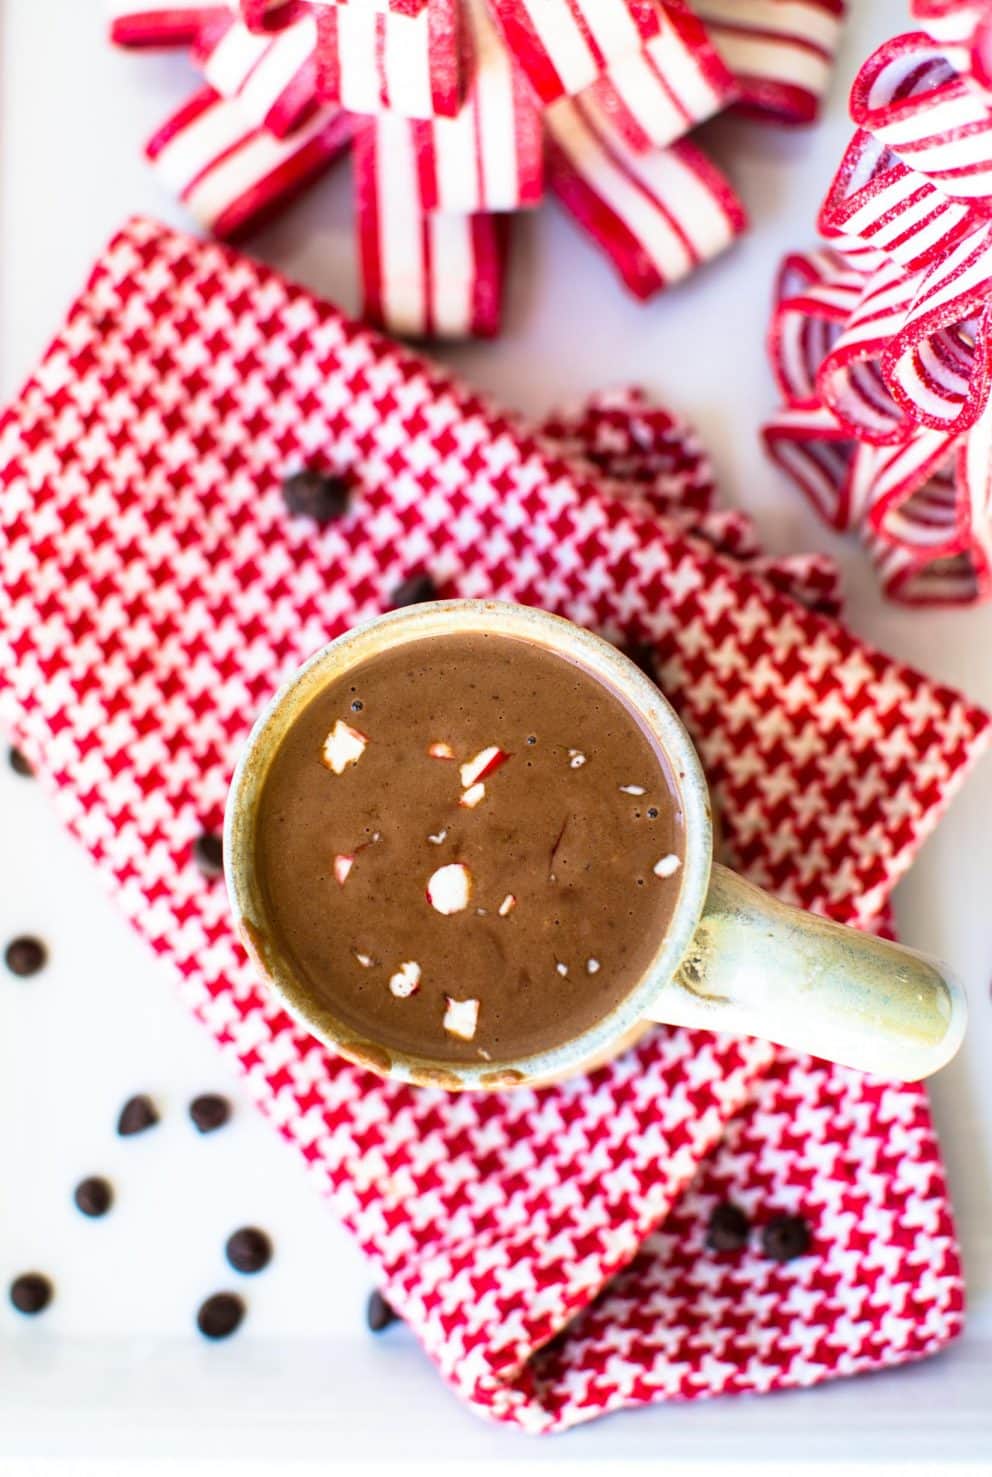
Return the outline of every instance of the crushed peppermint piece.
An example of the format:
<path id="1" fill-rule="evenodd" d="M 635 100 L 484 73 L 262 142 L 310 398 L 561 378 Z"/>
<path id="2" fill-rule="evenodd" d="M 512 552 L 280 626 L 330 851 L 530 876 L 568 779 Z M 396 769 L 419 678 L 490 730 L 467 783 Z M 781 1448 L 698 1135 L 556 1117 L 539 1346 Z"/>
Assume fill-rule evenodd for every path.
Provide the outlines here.
<path id="1" fill-rule="evenodd" d="M 341 775 L 345 769 L 360 759 L 368 742 L 368 738 L 356 729 L 339 719 L 325 740 L 322 752 L 322 762 L 336 775 Z"/>
<path id="2" fill-rule="evenodd" d="M 427 898 L 436 911 L 444 915 L 451 915 L 464 910 L 468 905 L 472 890 L 472 877 L 467 867 L 461 863 L 453 863 L 441 867 L 434 872 L 428 882 L 426 892 Z"/>
<path id="3" fill-rule="evenodd" d="M 670 853 L 658 860 L 653 869 L 654 874 L 660 878 L 667 878 L 672 876 L 678 869 L 680 865 L 680 859 L 676 854 Z"/>
<path id="4" fill-rule="evenodd" d="M 580 751 L 575 749 L 569 749 L 569 764 L 570 768 L 575 769 L 581 768 L 587 761 L 586 755 Z"/>
<path id="5" fill-rule="evenodd" d="M 507 894 L 500 905 L 498 911 L 499 917 L 507 917 L 516 905 L 517 900 L 514 894 Z"/>
<path id="6" fill-rule="evenodd" d="M 464 791 L 458 803 L 464 808 L 475 808 L 485 798 L 486 788 L 484 783 L 479 782 L 472 785 Z"/>
<path id="7" fill-rule="evenodd" d="M 480 780 L 491 773 L 503 763 L 509 756 L 497 746 L 489 746 L 481 751 L 468 761 L 460 766 L 460 775 L 463 788 L 468 790 Z"/>
<path id="8" fill-rule="evenodd" d="M 444 742 L 434 742 L 429 745 L 427 752 L 429 756 L 436 759 L 449 760 L 453 760 L 455 756 L 452 747 L 448 744 Z"/>
<path id="9" fill-rule="evenodd" d="M 443 1023 L 444 1030 L 468 1042 L 475 1038 L 478 1021 L 480 1002 L 473 998 L 461 1001 L 445 995 L 446 1007 Z"/>
<path id="10" fill-rule="evenodd" d="M 566 964 L 561 961 L 556 961 L 556 969 L 559 975 L 566 978 L 569 972 L 567 964 Z"/>
<path id="11" fill-rule="evenodd" d="M 427 839 L 432 844 L 439 845 L 443 843 L 447 836 L 447 828 L 443 828 L 439 833 L 429 834 Z"/>
<path id="12" fill-rule="evenodd" d="M 354 957 L 361 966 L 366 969 L 372 967 L 373 963 L 372 957 L 362 952 L 354 950 Z"/>
<path id="13" fill-rule="evenodd" d="M 337 854 L 334 858 L 333 868 L 336 881 L 340 886 L 344 885 L 355 861 L 354 855 L 342 854 Z"/>
<path id="14" fill-rule="evenodd" d="M 627 794 L 640 797 L 646 794 L 645 788 L 638 785 L 625 785 L 619 787 L 621 793 Z"/>
<path id="15" fill-rule="evenodd" d="M 389 988 L 395 998 L 407 998 L 416 993 L 419 988 L 422 973 L 420 965 L 415 961 L 407 961 L 402 963 L 397 971 L 390 977 Z"/>
<path id="16" fill-rule="evenodd" d="M 601 966 L 599 961 L 593 957 L 586 960 L 586 970 L 589 975 L 594 975 L 599 972 Z"/>

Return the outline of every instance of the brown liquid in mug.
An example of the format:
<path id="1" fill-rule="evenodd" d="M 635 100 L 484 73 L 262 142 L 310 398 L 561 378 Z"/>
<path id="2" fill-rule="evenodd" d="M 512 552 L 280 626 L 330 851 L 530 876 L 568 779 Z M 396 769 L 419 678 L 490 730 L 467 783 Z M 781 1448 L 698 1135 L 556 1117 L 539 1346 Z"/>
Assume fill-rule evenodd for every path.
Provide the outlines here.
<path id="1" fill-rule="evenodd" d="M 496 634 L 451 634 L 396 646 L 330 684 L 308 705 L 283 742 L 265 779 L 258 822 L 257 863 L 272 936 L 312 995 L 356 1036 L 394 1052 L 450 1062 L 505 1062 L 566 1044 L 604 1017 L 637 985 L 668 929 L 679 893 L 684 841 L 676 789 L 666 762 L 625 702 L 579 665 L 532 642 Z"/>

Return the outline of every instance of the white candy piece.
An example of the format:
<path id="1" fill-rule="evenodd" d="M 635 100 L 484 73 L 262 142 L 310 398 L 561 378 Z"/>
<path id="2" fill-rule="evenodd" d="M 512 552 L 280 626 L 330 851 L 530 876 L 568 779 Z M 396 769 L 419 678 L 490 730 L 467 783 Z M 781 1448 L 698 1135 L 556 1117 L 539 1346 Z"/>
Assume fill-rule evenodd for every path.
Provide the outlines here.
<path id="1" fill-rule="evenodd" d="M 472 878 L 468 868 L 461 863 L 452 863 L 437 869 L 429 879 L 426 890 L 428 901 L 442 915 L 449 916 L 464 910 L 468 905 L 472 890 Z"/>
<path id="2" fill-rule="evenodd" d="M 407 998 L 413 995 L 419 988 L 422 973 L 420 965 L 415 961 L 406 961 L 401 964 L 399 968 L 391 977 L 389 981 L 389 988 L 395 998 Z"/>
<path id="3" fill-rule="evenodd" d="M 653 869 L 654 874 L 660 878 L 667 878 L 672 876 L 678 869 L 680 865 L 680 860 L 678 856 L 674 854 L 668 854 L 660 859 L 655 865 Z"/>
<path id="4" fill-rule="evenodd" d="M 464 791 L 459 802 L 460 806 L 464 808 L 475 808 L 485 798 L 486 788 L 484 783 L 479 782 L 474 784 Z"/>
<path id="5" fill-rule="evenodd" d="M 450 745 L 444 742 L 433 742 L 428 747 L 427 751 L 429 756 L 436 759 L 447 760 L 454 760 L 454 752 Z"/>
<path id="6" fill-rule="evenodd" d="M 449 1033 L 467 1041 L 474 1039 L 477 1027 L 480 1006 L 480 1002 L 473 998 L 461 1001 L 445 995 L 446 1007 L 443 1023 L 444 1029 Z"/>
<path id="7" fill-rule="evenodd" d="M 343 887 L 354 864 L 355 859 L 354 855 L 337 854 L 334 859 L 333 867 L 335 879 L 339 885 Z"/>
<path id="8" fill-rule="evenodd" d="M 586 757 L 581 751 L 574 749 L 569 749 L 569 764 L 571 769 L 577 769 L 585 765 L 587 761 Z"/>
<path id="9" fill-rule="evenodd" d="M 601 966 L 599 961 L 593 957 L 586 960 L 586 967 L 588 975 L 594 975 L 599 972 Z"/>
<path id="10" fill-rule="evenodd" d="M 447 829 L 445 828 L 438 832 L 439 833 L 430 834 L 427 839 L 432 844 L 439 845 L 443 843 L 447 835 Z"/>
<path id="11" fill-rule="evenodd" d="M 347 767 L 358 762 L 367 746 L 368 740 L 366 736 L 346 723 L 339 719 L 325 740 L 322 753 L 323 763 L 336 775 L 341 775 Z"/>
<path id="12" fill-rule="evenodd" d="M 373 961 L 370 955 L 357 951 L 353 951 L 355 959 L 364 968 L 368 968 L 372 967 Z"/>
<path id="13" fill-rule="evenodd" d="M 637 785 L 619 786 L 620 792 L 634 796 L 644 796 L 646 792 L 645 788 Z"/>
<path id="14" fill-rule="evenodd" d="M 467 790 L 474 786 L 477 781 L 499 766 L 507 756 L 498 746 L 489 746 L 477 754 L 470 760 L 460 766 L 460 775 L 463 788 Z"/>
<path id="15" fill-rule="evenodd" d="M 516 905 L 517 900 L 514 894 L 508 894 L 503 900 L 498 910 L 499 917 L 507 917 Z"/>
<path id="16" fill-rule="evenodd" d="M 557 960 L 556 965 L 556 969 L 558 974 L 563 977 L 567 977 L 569 972 L 567 964 Z"/>

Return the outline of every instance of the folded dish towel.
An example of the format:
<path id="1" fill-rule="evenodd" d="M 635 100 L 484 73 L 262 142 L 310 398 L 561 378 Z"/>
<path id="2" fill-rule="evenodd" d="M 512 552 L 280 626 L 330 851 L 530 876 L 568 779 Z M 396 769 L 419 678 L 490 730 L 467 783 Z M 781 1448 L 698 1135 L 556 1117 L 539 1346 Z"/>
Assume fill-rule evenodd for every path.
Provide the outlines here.
<path id="1" fill-rule="evenodd" d="M 219 830 L 233 761 L 258 708 L 293 665 L 350 624 L 382 608 L 402 579 L 428 569 L 444 593 L 538 603 L 651 652 L 660 681 L 692 731 L 713 784 L 727 859 L 786 898 L 865 928 L 879 924 L 889 895 L 988 735 L 988 720 L 958 696 L 864 645 L 822 611 L 837 599 L 830 568 L 821 559 L 762 561 L 743 517 L 715 511 L 707 461 L 692 437 L 636 395 L 606 397 L 535 432 L 255 262 L 137 219 L 109 247 L 38 370 L 0 423 L 0 717 L 45 775 L 57 806 L 139 930 L 176 973 L 184 995 L 366 1250 L 384 1290 L 456 1391 L 477 1410 L 540 1433 L 645 1401 L 804 1385 L 930 1353 L 961 1328 L 962 1274 L 924 1089 L 891 1084 L 751 1041 L 661 1027 L 594 1075 L 540 1091 L 455 1096 L 383 1082 L 331 1056 L 265 996 L 235 938 L 222 882 L 205 879 L 191 857 L 198 836 Z M 356 490 L 346 517 L 323 528 L 287 516 L 279 484 L 300 465 L 343 470 Z M 730 1200 L 748 1215 L 753 1231 L 736 1250 L 710 1250 L 706 1234 L 713 1208 Z M 759 1232 L 780 1215 L 802 1215 L 811 1236 L 806 1254 L 776 1261 Z"/>

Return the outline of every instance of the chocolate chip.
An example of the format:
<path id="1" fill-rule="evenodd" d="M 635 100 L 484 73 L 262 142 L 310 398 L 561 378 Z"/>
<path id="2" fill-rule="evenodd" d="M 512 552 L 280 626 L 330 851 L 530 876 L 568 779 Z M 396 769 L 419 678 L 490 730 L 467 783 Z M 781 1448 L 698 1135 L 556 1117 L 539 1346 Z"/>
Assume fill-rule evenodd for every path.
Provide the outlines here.
<path id="1" fill-rule="evenodd" d="M 129 1099 L 124 1105 L 120 1113 L 117 1126 L 117 1133 L 122 1136 L 131 1136 L 148 1130 L 159 1122 L 159 1115 L 151 1099 L 145 1094 L 138 1094 Z"/>
<path id="2" fill-rule="evenodd" d="M 380 1292 L 376 1290 L 369 1297 L 366 1310 L 366 1320 L 369 1330 L 375 1333 L 381 1332 L 395 1322 L 399 1321 L 398 1316 Z"/>
<path id="3" fill-rule="evenodd" d="M 19 1275 L 12 1282 L 9 1289 L 10 1302 L 16 1310 L 25 1315 L 35 1315 L 41 1313 L 51 1302 L 54 1290 L 50 1279 L 41 1273 L 33 1272 Z"/>
<path id="4" fill-rule="evenodd" d="M 244 1274 L 256 1274 L 267 1266 L 272 1256 L 272 1244 L 266 1233 L 255 1227 L 243 1227 L 236 1231 L 228 1238 L 225 1249 L 227 1259 L 234 1270 Z"/>
<path id="5" fill-rule="evenodd" d="M 737 1251 L 743 1248 L 747 1243 L 749 1231 L 749 1221 L 744 1211 L 734 1204 L 727 1202 L 715 1207 L 710 1217 L 707 1230 L 706 1243 L 714 1251 Z"/>
<path id="6" fill-rule="evenodd" d="M 809 1249 L 811 1242 L 810 1230 L 805 1219 L 800 1216 L 778 1216 L 768 1221 L 761 1230 L 762 1247 L 766 1256 L 775 1261 L 784 1262 L 803 1256 Z"/>
<path id="7" fill-rule="evenodd" d="M 29 977 L 41 971 L 47 962 L 47 951 L 43 943 L 35 937 L 21 936 L 12 940 L 7 946 L 4 957 L 8 969 L 14 974 L 21 977 Z"/>
<path id="8" fill-rule="evenodd" d="M 223 875 L 223 850 L 222 839 L 218 834 L 205 832 L 198 836 L 193 846 L 193 858 L 201 873 L 208 878 L 215 878 Z"/>
<path id="9" fill-rule="evenodd" d="M 207 1298 L 201 1305 L 197 1314 L 197 1325 L 201 1333 L 208 1339 L 215 1340 L 227 1338 L 236 1331 L 243 1319 L 245 1311 L 245 1305 L 240 1297 L 232 1293 L 218 1293 Z"/>
<path id="10" fill-rule="evenodd" d="M 231 1106 L 226 1098 L 217 1094 L 203 1094 L 196 1097 L 189 1105 L 189 1115 L 193 1123 L 201 1134 L 211 1133 L 226 1125 L 231 1115 Z"/>
<path id="11" fill-rule="evenodd" d="M 429 574 L 422 572 L 411 576 L 394 589 L 389 598 L 390 607 L 395 609 L 436 600 L 438 592 L 433 580 Z"/>
<path id="12" fill-rule="evenodd" d="M 340 519 L 347 512 L 350 499 L 350 491 L 347 481 L 342 477 L 312 469 L 303 469 L 287 477 L 282 484 L 283 498 L 287 509 L 292 516 L 306 516 L 323 526 Z"/>
<path id="13" fill-rule="evenodd" d="M 11 769 L 19 776 L 25 778 L 30 778 L 34 777 L 34 771 L 30 763 L 21 750 L 11 745 L 8 751 L 8 762 Z"/>
<path id="14" fill-rule="evenodd" d="M 652 646 L 644 642 L 634 641 L 622 645 L 620 649 L 652 682 L 658 683 L 657 661 L 655 652 Z"/>
<path id="15" fill-rule="evenodd" d="M 88 1217 L 95 1218 L 101 1217 L 109 1211 L 113 1202 L 113 1194 L 112 1187 L 106 1179 L 98 1176 L 92 1176 L 80 1181 L 74 1192 L 74 1201 L 80 1212 Z"/>

